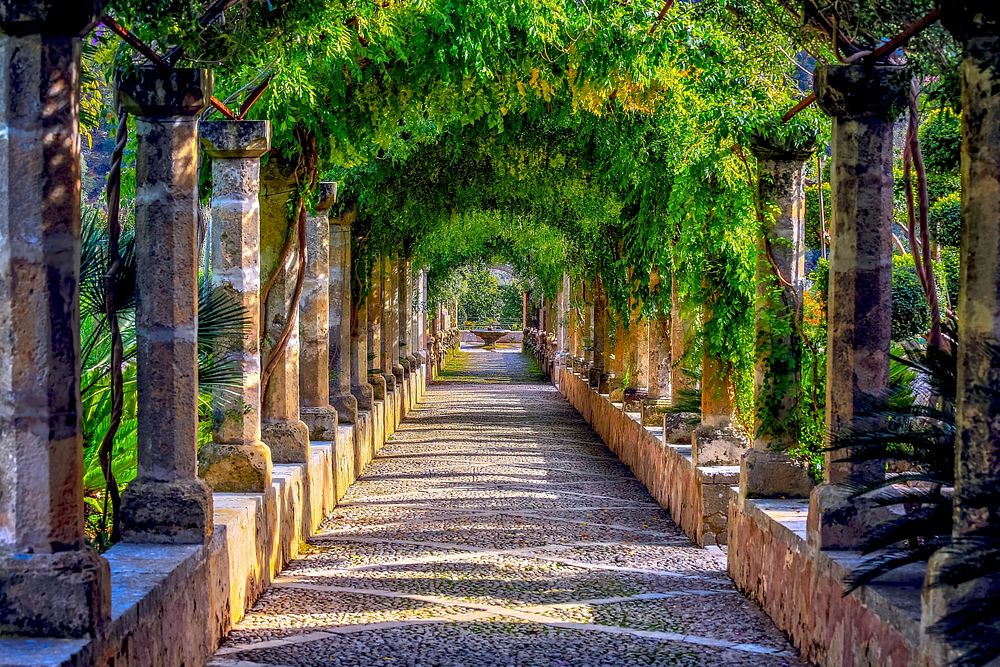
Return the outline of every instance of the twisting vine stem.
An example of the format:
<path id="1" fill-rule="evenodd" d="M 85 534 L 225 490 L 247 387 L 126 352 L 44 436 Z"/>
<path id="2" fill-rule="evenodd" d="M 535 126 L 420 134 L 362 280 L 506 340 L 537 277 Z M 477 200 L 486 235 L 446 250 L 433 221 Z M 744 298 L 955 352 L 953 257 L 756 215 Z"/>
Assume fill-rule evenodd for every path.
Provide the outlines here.
<path id="1" fill-rule="evenodd" d="M 296 234 L 297 238 L 296 277 L 290 304 L 286 308 L 286 315 L 282 330 L 267 356 L 261 374 L 261 395 L 266 394 L 272 374 L 283 357 L 296 324 L 300 298 L 304 283 L 307 256 L 306 237 L 306 196 L 315 189 L 318 173 L 318 163 L 315 139 L 305 131 L 297 129 L 295 133 L 300 146 L 299 163 L 296 168 Z M 285 269 L 291 242 L 290 234 L 282 253 L 281 261 L 276 267 L 266 286 L 268 294 L 277 278 Z M 262 308 L 266 310 L 267 294 L 262 294 Z M 306 177 L 305 185 L 299 179 L 303 173 Z M 262 324 L 266 318 L 262 317 Z"/>
<path id="2" fill-rule="evenodd" d="M 109 499 L 111 506 L 111 522 L 110 541 L 114 543 L 120 540 L 120 495 L 112 464 L 114 441 L 121 424 L 123 409 L 123 343 L 117 312 L 117 281 L 121 266 L 120 243 L 121 232 L 120 213 L 120 201 L 122 162 L 128 138 L 128 113 L 119 105 L 117 109 L 118 121 L 115 146 L 112 154 L 107 183 L 108 220 L 107 225 L 108 249 L 108 268 L 104 281 L 104 308 L 111 335 L 110 384 L 111 413 L 109 426 L 99 448 L 99 463 L 106 482 L 106 488 L 102 526 L 107 526 Z"/>

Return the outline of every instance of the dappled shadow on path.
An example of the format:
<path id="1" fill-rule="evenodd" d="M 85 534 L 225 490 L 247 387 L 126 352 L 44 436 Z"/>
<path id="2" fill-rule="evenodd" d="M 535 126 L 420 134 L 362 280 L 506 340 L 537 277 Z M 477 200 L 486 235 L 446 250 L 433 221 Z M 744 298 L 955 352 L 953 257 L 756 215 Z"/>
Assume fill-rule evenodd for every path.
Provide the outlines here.
<path id="1" fill-rule="evenodd" d="M 512 348 L 489 350 L 469 346 L 464 349 L 326 523 L 220 650 L 212 665 L 356 665 L 389 664 L 452 667 L 638 665 L 799 665 L 793 650 L 762 612 L 738 593 L 726 575 L 722 553 L 695 547 L 550 384 L 541 381 L 528 356 Z"/>

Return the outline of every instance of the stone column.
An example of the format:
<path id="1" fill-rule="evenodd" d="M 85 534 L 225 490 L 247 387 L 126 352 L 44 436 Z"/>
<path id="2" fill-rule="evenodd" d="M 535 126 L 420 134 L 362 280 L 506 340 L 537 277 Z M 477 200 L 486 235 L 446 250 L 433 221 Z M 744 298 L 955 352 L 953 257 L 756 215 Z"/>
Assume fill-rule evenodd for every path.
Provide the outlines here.
<path id="1" fill-rule="evenodd" d="M 787 453 L 799 440 L 799 416 L 802 394 L 801 339 L 804 262 L 805 199 L 804 192 L 805 164 L 814 152 L 812 148 L 802 150 L 785 147 L 760 138 L 753 145 L 759 172 L 758 193 L 765 217 L 763 233 L 758 237 L 755 376 L 755 434 L 752 447 L 741 459 L 740 497 L 808 497 L 812 484 L 806 465 L 792 462 Z"/>
<path id="2" fill-rule="evenodd" d="M 399 262 L 398 271 L 398 288 L 399 300 L 398 307 L 399 329 L 399 356 L 400 362 L 408 373 L 416 370 L 417 362 L 411 343 L 413 327 L 413 300 L 412 259 L 407 258 Z"/>
<path id="3" fill-rule="evenodd" d="M 290 336 L 278 356 L 262 399 L 262 440 L 270 446 L 274 463 L 305 463 L 309 461 L 309 427 L 301 420 L 300 379 L 299 304 L 295 303 L 295 286 L 299 265 L 297 232 L 292 229 L 292 250 L 280 265 L 282 248 L 288 236 L 288 207 L 297 182 L 294 166 L 273 152 L 262 169 L 261 262 L 262 274 L 267 273 L 271 286 L 265 307 L 267 318 L 262 324 L 264 335 L 262 358 L 268 358 L 288 322 Z"/>
<path id="4" fill-rule="evenodd" d="M 418 300 L 418 356 L 422 364 L 427 364 L 428 324 L 428 318 L 427 309 L 428 301 L 427 297 L 428 279 L 428 273 L 429 269 L 426 266 L 421 269 L 419 276 L 418 291 L 419 302 Z"/>
<path id="5" fill-rule="evenodd" d="M 369 381 L 368 338 L 368 306 L 367 302 L 358 303 L 355 299 L 352 303 L 351 339 L 351 390 L 358 403 L 359 410 L 371 411 L 375 393 Z"/>
<path id="6" fill-rule="evenodd" d="M 745 437 L 732 426 L 733 402 L 733 381 L 728 361 L 717 358 L 711 354 L 706 343 L 703 347 L 701 386 L 701 422 L 692 434 L 692 459 L 698 466 L 738 465 L 742 454 L 750 446 Z M 708 324 L 714 317 L 713 300 L 709 299 L 702 309 L 703 324 Z"/>
<path id="7" fill-rule="evenodd" d="M 682 393 L 690 387 L 691 383 L 680 362 L 686 354 L 691 342 L 693 328 L 689 319 L 683 311 L 680 298 L 677 277 L 672 272 L 671 277 L 670 345 L 671 355 L 670 380 L 670 398 L 672 403 L 676 403 L 681 397 Z M 653 368 L 651 362 L 650 367 L 650 382 L 652 382 Z M 652 323 L 651 326 L 651 340 L 650 345 L 652 349 Z"/>
<path id="8" fill-rule="evenodd" d="M 137 297 L 136 322 L 137 354 L 137 476 L 122 496 L 122 537 L 128 542 L 203 543 L 211 538 L 213 525 L 211 489 L 197 475 L 198 385 L 197 381 L 198 161 L 197 115 L 207 105 L 213 89 L 213 73 L 203 69 L 178 69 L 167 72 L 151 68 L 141 68 L 119 83 L 118 96 L 126 111 L 136 116 L 137 149 L 136 162 L 136 253 Z"/>
<path id="9" fill-rule="evenodd" d="M 671 402 L 671 377 L 673 361 L 671 350 L 671 321 L 669 316 L 660 314 L 652 317 L 649 322 L 648 361 L 648 376 L 647 399 L 643 407 L 643 423 L 648 426 L 658 426 L 662 424 L 663 411 Z"/>
<path id="10" fill-rule="evenodd" d="M 593 312 L 593 322 L 592 365 L 589 376 L 591 385 L 600 393 L 606 393 L 607 387 L 606 357 L 608 342 L 608 324 L 607 301 L 606 296 L 600 276 L 596 276 L 594 281 L 593 300 L 592 304 Z"/>
<path id="11" fill-rule="evenodd" d="M 940 4 L 943 23 L 963 47 L 960 69 L 962 85 L 962 135 L 961 272 L 958 311 L 958 366 L 953 534 L 957 542 L 936 552 L 929 561 L 923 598 L 923 624 L 925 628 L 956 613 L 968 612 L 986 600 L 996 599 L 1000 578 L 996 570 L 958 584 L 942 582 L 942 575 L 949 570 L 975 572 L 995 557 L 1000 513 L 1000 404 L 996 388 L 1000 385 L 1000 237 L 1000 31 L 1000 7 L 991 2 L 966 0 Z M 938 664 L 965 664 L 958 645 L 948 636 L 930 651 Z M 925 635 L 932 642 L 934 635 Z"/>
<path id="12" fill-rule="evenodd" d="M 854 416 L 885 395 L 888 385 L 891 320 L 892 223 L 893 215 L 892 133 L 894 120 L 905 106 L 910 77 L 901 67 L 836 66 L 817 67 L 815 84 L 819 108 L 833 118 L 831 177 L 833 214 L 829 287 L 826 423 L 830 434 L 865 426 Z M 885 474 L 882 462 L 851 463 L 839 461 L 844 452 L 827 452 L 824 471 L 826 483 L 812 491 L 809 516 L 809 542 L 823 549 L 856 548 L 874 523 L 881 521 L 882 515 L 849 498 L 851 491 L 841 484 L 869 483 Z"/>
<path id="13" fill-rule="evenodd" d="M 649 322 L 642 317 L 641 310 L 637 308 L 634 317 L 635 353 L 636 357 L 635 372 L 635 386 L 638 388 L 647 388 L 650 375 L 649 363 L 650 359 L 649 352 L 649 335 L 650 329 Z"/>
<path id="14" fill-rule="evenodd" d="M 352 324 L 351 229 L 356 216 L 356 208 L 345 213 L 330 219 L 329 230 L 330 240 L 328 258 L 329 291 L 328 296 L 329 307 L 328 312 L 329 330 L 328 334 L 329 354 L 329 403 L 338 411 L 340 423 L 358 423 L 359 400 L 353 393 L 354 371 L 352 367 Z M 365 372 L 365 385 L 368 380 Z"/>
<path id="15" fill-rule="evenodd" d="M 336 202 L 337 184 L 333 182 L 320 182 L 318 186 L 315 212 L 306 218 L 306 260 L 303 287 L 299 302 L 299 333 L 300 341 L 299 380 L 300 418 L 308 426 L 310 438 L 317 441 L 336 442 L 339 419 L 338 411 L 330 405 L 331 363 L 331 338 L 330 315 L 331 302 L 330 265 L 330 226 L 329 209 Z M 339 305 L 341 296 L 338 292 L 335 298 Z"/>
<path id="16" fill-rule="evenodd" d="M 243 308 L 248 324 L 241 335 L 221 340 L 218 353 L 239 368 L 239 386 L 217 390 L 213 396 L 213 440 L 199 451 L 199 474 L 215 491 L 262 493 L 271 486 L 272 463 L 270 449 L 261 441 L 260 354 L 259 326 L 260 256 L 260 158 L 270 149 L 270 127 L 268 121 L 217 121 L 201 123 L 200 130 L 202 147 L 212 160 L 211 251 L 213 289 Z"/>
<path id="17" fill-rule="evenodd" d="M 382 261 L 381 279 L 382 283 L 382 328 L 381 347 L 382 371 L 389 386 L 389 391 L 395 391 L 397 386 L 402 384 L 402 368 L 398 362 L 398 333 L 397 329 L 398 319 L 398 277 L 395 270 L 394 263 L 390 257 L 385 257 Z M 388 377 L 392 377 L 391 385 Z"/>
<path id="18" fill-rule="evenodd" d="M 370 374 L 369 381 L 375 389 L 375 399 L 380 400 L 385 400 L 387 392 L 395 390 L 395 378 L 390 371 L 385 370 L 385 357 L 383 351 L 383 339 L 386 334 L 384 324 L 384 309 L 383 304 L 385 295 L 383 288 L 383 262 L 382 258 L 376 258 L 372 267 L 371 287 L 368 300 L 369 344 Z M 374 381 L 373 377 L 382 378 Z"/>
<path id="19" fill-rule="evenodd" d="M 18 0 L 0 0 L 0 253 L 0 618 L 4 634 L 44 637 L 94 637 L 111 614 L 109 571 L 106 561 L 84 546 L 80 364 L 79 264 L 80 258 L 80 37 L 92 27 L 103 2 L 66 5 Z"/>

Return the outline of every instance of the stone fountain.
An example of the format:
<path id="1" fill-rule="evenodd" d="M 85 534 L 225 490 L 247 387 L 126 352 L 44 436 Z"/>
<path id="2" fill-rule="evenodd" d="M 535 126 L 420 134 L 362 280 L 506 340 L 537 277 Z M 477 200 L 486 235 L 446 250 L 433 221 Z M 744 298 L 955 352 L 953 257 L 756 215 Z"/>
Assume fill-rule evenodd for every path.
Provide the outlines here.
<path id="1" fill-rule="evenodd" d="M 482 339 L 485 344 L 483 349 L 495 349 L 496 342 L 501 338 L 511 332 L 504 330 L 500 330 L 485 329 L 481 330 L 471 330 L 471 333 Z"/>

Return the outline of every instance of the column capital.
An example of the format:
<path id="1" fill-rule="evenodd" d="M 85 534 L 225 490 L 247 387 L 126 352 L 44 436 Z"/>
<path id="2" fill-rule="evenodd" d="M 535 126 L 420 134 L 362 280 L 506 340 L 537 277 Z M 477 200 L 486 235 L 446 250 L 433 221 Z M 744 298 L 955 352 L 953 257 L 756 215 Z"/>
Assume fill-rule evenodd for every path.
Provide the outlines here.
<path id="1" fill-rule="evenodd" d="M 897 66 L 851 64 L 847 65 L 820 65 L 815 69 L 814 86 L 818 105 L 827 115 L 837 118 L 852 118 L 870 116 L 894 119 L 905 109 L 910 82 L 910 74 L 906 68 Z"/>
<path id="2" fill-rule="evenodd" d="M 214 74 L 211 70 L 203 68 L 182 68 L 167 70 L 154 67 L 141 67 L 124 74 L 117 84 L 117 98 L 126 110 L 133 115 L 149 117 L 194 116 L 202 111 L 210 102 L 214 87 Z"/>
<path id="3" fill-rule="evenodd" d="M 330 225 L 345 228 L 350 228 L 356 220 L 357 216 L 357 209 L 352 207 L 351 209 L 339 215 L 335 215 L 330 218 Z"/>
<path id="4" fill-rule="evenodd" d="M 61 0 L 0 0 L 0 33 L 15 36 L 34 34 L 47 34 L 67 36 L 81 36 L 89 31 L 96 24 L 106 0 L 76 0 L 68 3 Z"/>
<path id="5" fill-rule="evenodd" d="M 329 209 L 337 202 L 338 186 L 338 182 L 320 182 L 317 187 L 316 194 L 317 198 L 315 206 L 315 210 L 321 212 Z"/>
<path id="6" fill-rule="evenodd" d="M 214 159 L 224 159 L 259 158 L 269 151 L 271 143 L 271 129 L 270 122 L 265 120 L 223 120 L 221 121 L 207 121 L 199 123 L 200 142 L 207 156 Z"/>

